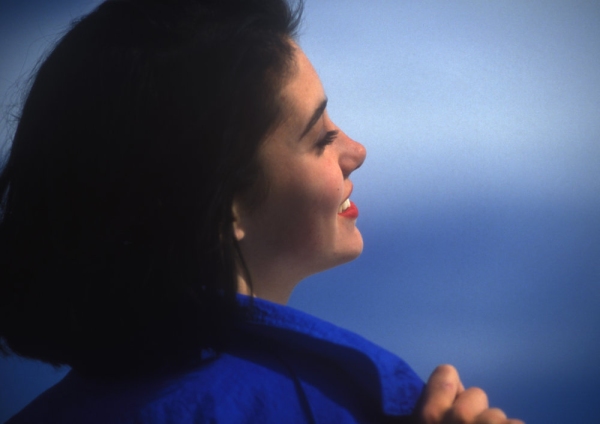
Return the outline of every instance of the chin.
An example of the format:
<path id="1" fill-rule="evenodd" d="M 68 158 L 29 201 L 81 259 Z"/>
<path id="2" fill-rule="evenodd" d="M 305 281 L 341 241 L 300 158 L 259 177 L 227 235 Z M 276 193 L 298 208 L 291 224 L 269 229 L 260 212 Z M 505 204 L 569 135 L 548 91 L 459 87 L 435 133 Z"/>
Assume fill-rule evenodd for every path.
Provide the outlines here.
<path id="1" fill-rule="evenodd" d="M 361 254 L 363 250 L 363 245 L 361 242 L 360 247 L 359 247 L 354 251 L 350 254 L 349 254 L 348 258 L 344 261 L 344 263 L 352 261 L 358 258 Z"/>
<path id="2" fill-rule="evenodd" d="M 345 249 L 337 254 L 337 260 L 335 264 L 330 267 L 338 266 L 352 261 L 359 257 L 363 250 L 363 241 L 361 236 L 359 239 L 350 246 L 345 246 Z"/>

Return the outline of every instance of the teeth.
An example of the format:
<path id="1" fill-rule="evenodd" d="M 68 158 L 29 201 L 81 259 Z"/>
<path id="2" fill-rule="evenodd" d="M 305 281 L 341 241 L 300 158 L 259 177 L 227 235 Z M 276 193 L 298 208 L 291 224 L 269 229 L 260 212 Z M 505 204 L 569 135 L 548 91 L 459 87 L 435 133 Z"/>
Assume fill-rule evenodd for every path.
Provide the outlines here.
<path id="1" fill-rule="evenodd" d="M 349 199 L 346 199 L 340 206 L 338 209 L 338 213 L 341 213 L 350 207 L 351 204 Z"/>

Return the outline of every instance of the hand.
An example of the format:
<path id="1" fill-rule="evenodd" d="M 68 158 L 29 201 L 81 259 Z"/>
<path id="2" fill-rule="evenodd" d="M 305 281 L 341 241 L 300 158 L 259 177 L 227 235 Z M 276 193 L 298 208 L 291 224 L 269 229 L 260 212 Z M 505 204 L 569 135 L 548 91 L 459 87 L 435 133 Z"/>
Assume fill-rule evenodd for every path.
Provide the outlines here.
<path id="1" fill-rule="evenodd" d="M 421 399 L 420 406 L 417 411 L 419 423 L 424 424 L 524 424 L 522 420 L 508 419 L 502 410 L 495 408 L 489 408 L 487 396 L 483 390 L 476 388 L 465 389 L 460 380 L 458 373 L 455 368 L 449 365 L 441 365 L 436 368 L 430 377 Z"/>

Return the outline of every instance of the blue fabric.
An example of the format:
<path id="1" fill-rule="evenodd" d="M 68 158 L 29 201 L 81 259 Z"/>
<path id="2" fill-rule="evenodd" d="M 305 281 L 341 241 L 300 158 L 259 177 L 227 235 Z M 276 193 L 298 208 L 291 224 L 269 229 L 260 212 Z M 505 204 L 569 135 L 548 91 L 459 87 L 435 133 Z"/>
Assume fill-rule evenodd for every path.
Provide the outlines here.
<path id="1" fill-rule="evenodd" d="M 232 345 L 223 353 L 203 352 L 198 362 L 183 372 L 154 376 L 127 382 L 105 383 L 85 379 L 72 371 L 59 383 L 45 392 L 6 424 L 39 423 L 183 424 L 202 423 L 366 423 L 386 422 L 411 413 L 424 385 L 421 380 L 404 361 L 357 335 L 294 309 L 262 300 L 239 296 L 240 313 Z"/>

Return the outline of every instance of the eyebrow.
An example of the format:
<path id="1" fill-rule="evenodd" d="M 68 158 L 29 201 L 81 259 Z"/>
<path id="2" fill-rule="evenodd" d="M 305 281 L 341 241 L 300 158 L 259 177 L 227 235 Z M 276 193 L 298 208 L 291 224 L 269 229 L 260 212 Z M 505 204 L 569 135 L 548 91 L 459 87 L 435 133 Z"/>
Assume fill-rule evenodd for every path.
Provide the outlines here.
<path id="1" fill-rule="evenodd" d="M 314 112 L 312 116 L 307 125 L 302 133 L 300 138 L 302 138 L 308 134 L 308 133 L 316 123 L 321 117 L 323 115 L 324 111 L 326 108 L 328 100 L 326 97 L 317 108 Z"/>

